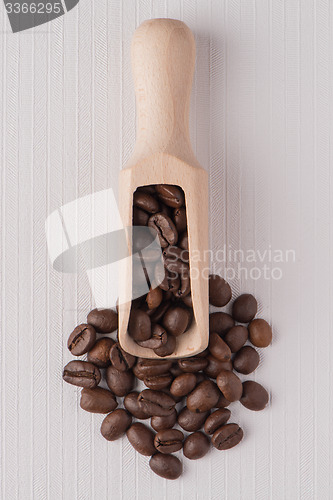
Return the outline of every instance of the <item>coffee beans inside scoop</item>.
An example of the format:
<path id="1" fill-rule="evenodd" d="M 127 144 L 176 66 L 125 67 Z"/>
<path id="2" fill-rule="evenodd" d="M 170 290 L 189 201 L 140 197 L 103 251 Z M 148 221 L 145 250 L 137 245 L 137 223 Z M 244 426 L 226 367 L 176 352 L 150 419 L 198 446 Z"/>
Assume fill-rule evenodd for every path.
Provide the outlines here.
<path id="1" fill-rule="evenodd" d="M 137 358 L 126 353 L 115 339 L 105 336 L 117 329 L 117 311 L 95 309 L 89 313 L 86 322 L 75 328 L 68 340 L 68 348 L 74 356 L 87 355 L 87 360 L 70 361 L 64 368 L 63 377 L 66 382 L 82 387 L 80 407 L 88 412 L 106 414 L 101 426 L 101 434 L 110 442 L 126 435 L 136 451 L 151 458 L 149 464 L 152 471 L 165 479 L 176 479 L 182 474 L 182 462 L 172 453 L 181 451 L 188 460 L 196 460 L 204 456 L 212 445 L 218 450 L 227 450 L 237 445 L 243 438 L 243 430 L 232 420 L 229 406 L 232 401 L 239 401 L 246 408 L 253 411 L 263 410 L 270 399 L 265 387 L 251 380 L 241 381 L 238 374 L 247 375 L 256 369 L 261 359 L 255 347 L 266 347 L 272 340 L 271 326 L 264 320 L 256 317 L 258 303 L 251 294 L 243 294 L 234 301 L 231 316 L 225 312 L 215 312 L 210 314 L 210 336 L 208 348 L 197 356 L 181 359 L 153 359 Z M 168 273 L 170 251 L 175 252 L 178 270 L 184 271 L 183 246 L 174 243 L 187 240 L 184 193 L 177 186 L 147 186 L 138 189 L 134 198 L 133 223 L 155 226 L 159 232 L 167 276 L 164 283 L 136 301 L 133 305 L 129 333 L 141 346 L 149 348 L 162 357 L 174 353 L 178 336 L 188 329 L 192 320 L 190 293 L 185 278 L 180 276 L 173 280 Z M 223 307 L 231 301 L 231 289 L 228 283 L 217 274 L 209 277 L 209 302 L 216 307 Z M 108 388 L 98 387 L 102 378 L 106 380 Z M 147 388 L 137 388 L 138 383 Z M 160 214 L 164 217 L 151 217 Z"/>

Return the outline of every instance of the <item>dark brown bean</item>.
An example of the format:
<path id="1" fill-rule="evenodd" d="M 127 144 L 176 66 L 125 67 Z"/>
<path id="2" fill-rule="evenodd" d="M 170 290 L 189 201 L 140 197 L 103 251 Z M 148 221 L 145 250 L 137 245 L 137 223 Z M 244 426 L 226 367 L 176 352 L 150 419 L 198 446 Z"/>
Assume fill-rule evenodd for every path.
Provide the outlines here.
<path id="1" fill-rule="evenodd" d="M 191 294 L 187 294 L 189 295 L 183 296 L 181 298 L 183 302 L 187 307 L 192 308 L 193 306 L 192 298 Z"/>
<path id="2" fill-rule="evenodd" d="M 188 236 L 187 232 L 183 232 L 185 233 L 182 233 L 179 239 L 178 245 L 183 249 L 188 250 L 189 248 L 188 240 Z"/>
<path id="3" fill-rule="evenodd" d="M 182 207 L 185 203 L 184 195 L 182 189 L 176 186 L 164 184 L 160 184 L 155 186 L 155 188 L 158 194 L 159 199 L 168 206 L 175 208 Z"/>
<path id="4" fill-rule="evenodd" d="M 101 374 L 98 368 L 94 364 L 84 361 L 80 361 L 71 361 L 64 367 L 63 374 L 63 379 L 68 383 L 81 387 L 93 389 L 99 384 L 101 378 Z"/>
<path id="5" fill-rule="evenodd" d="M 156 213 L 149 218 L 148 223 L 148 227 L 154 228 L 159 237 L 160 244 L 163 249 L 169 245 L 176 245 L 178 238 L 178 233 L 176 228 L 171 218 L 166 215 L 162 213 Z"/>
<path id="6" fill-rule="evenodd" d="M 160 208 L 160 206 L 158 202 L 153 196 L 146 192 L 137 191 L 134 193 L 133 200 L 133 205 L 138 208 L 147 212 L 154 214 L 158 212 Z"/>
<path id="7" fill-rule="evenodd" d="M 221 276 L 217 275 L 209 275 L 209 301 L 213 306 L 220 307 L 224 307 L 231 300 L 232 294 L 231 287 Z"/>
<path id="8" fill-rule="evenodd" d="M 97 332 L 106 333 L 111 333 L 116 330 L 117 330 L 118 326 L 118 314 L 114 311 L 110 309 L 94 309 L 88 314 L 87 318 L 87 322 L 94 327 Z"/>
<path id="9" fill-rule="evenodd" d="M 206 357 L 208 364 L 204 370 L 204 372 L 208 377 L 212 378 L 216 378 L 221 370 L 224 369 L 232 371 L 233 367 L 231 360 L 225 361 L 217 360 L 214 356 L 210 355 Z"/>
<path id="10" fill-rule="evenodd" d="M 149 389 L 145 389 L 139 394 L 138 399 L 140 406 L 148 415 L 167 416 L 172 413 L 176 403 L 172 397 L 161 391 L 156 391 Z"/>
<path id="11" fill-rule="evenodd" d="M 186 431 L 191 432 L 199 430 L 204 424 L 210 412 L 208 411 L 200 413 L 195 413 L 191 411 L 185 406 L 181 411 L 178 416 L 178 424 Z"/>
<path id="12" fill-rule="evenodd" d="M 161 390 L 165 388 L 169 387 L 173 380 L 173 376 L 169 373 L 165 373 L 167 374 L 156 375 L 158 376 L 148 377 L 144 378 L 144 384 L 149 388 L 155 390 Z"/>
<path id="13" fill-rule="evenodd" d="M 110 351 L 115 342 L 114 340 L 108 337 L 104 337 L 99 339 L 88 353 L 87 360 L 92 363 L 101 368 L 104 368 L 110 365 Z"/>
<path id="14" fill-rule="evenodd" d="M 174 379 L 171 385 L 170 390 L 171 394 L 177 397 L 182 397 L 188 394 L 194 389 L 197 384 L 197 376 L 193 373 L 183 373 Z"/>
<path id="15" fill-rule="evenodd" d="M 124 434 L 131 424 L 132 418 L 125 409 L 117 409 L 105 417 L 101 425 L 101 433 L 105 439 L 109 441 L 113 441 L 118 439 Z"/>
<path id="16" fill-rule="evenodd" d="M 186 212 L 186 208 L 185 207 L 181 207 L 179 208 L 175 208 L 173 214 L 173 219 L 178 232 L 179 233 L 181 233 L 186 230 L 187 226 Z"/>
<path id="17" fill-rule="evenodd" d="M 106 381 L 108 386 L 113 393 L 117 396 L 124 396 L 128 394 L 132 390 L 134 383 L 134 377 L 132 371 L 119 371 L 113 366 L 109 366 L 106 371 Z"/>
<path id="18" fill-rule="evenodd" d="M 170 369 L 172 365 L 172 361 L 170 360 L 146 359 L 142 358 L 138 358 L 138 360 L 135 366 L 135 374 L 139 379 L 137 373 L 143 377 L 143 379 L 147 377 L 155 376 L 167 373 Z"/>
<path id="19" fill-rule="evenodd" d="M 164 292 L 173 292 L 179 289 L 180 284 L 180 280 L 177 274 L 169 272 L 164 266 L 161 262 L 158 262 L 155 268 L 155 274 L 154 272 L 155 281 Z"/>
<path id="20" fill-rule="evenodd" d="M 133 225 L 136 226 L 146 226 L 148 222 L 149 217 L 148 213 L 144 211 L 139 208 L 134 206 L 133 209 Z"/>
<path id="21" fill-rule="evenodd" d="M 237 325 L 232 328 L 226 333 L 224 337 L 224 341 L 227 343 L 230 348 L 232 353 L 234 353 L 238 351 L 246 342 L 248 338 L 248 330 L 245 326 Z"/>
<path id="22" fill-rule="evenodd" d="M 168 339 L 168 336 L 165 329 L 161 326 L 157 324 L 153 324 L 152 327 L 152 335 L 149 340 L 141 341 L 136 342 L 142 347 L 153 349 L 158 349 L 158 348 L 163 346 L 167 343 Z"/>
<path id="23" fill-rule="evenodd" d="M 129 441 L 135 450 L 141 454 L 145 456 L 149 456 L 153 455 L 156 451 L 154 444 L 154 435 L 153 431 L 141 423 L 135 423 L 127 430 L 126 434 Z"/>
<path id="24" fill-rule="evenodd" d="M 180 450 L 183 446 L 184 434 L 180 430 L 174 429 L 165 429 L 158 432 L 155 436 L 154 441 L 154 445 L 157 451 L 161 453 L 166 454 L 172 453 Z"/>
<path id="25" fill-rule="evenodd" d="M 83 388 L 81 392 L 80 406 L 84 410 L 93 413 L 108 413 L 114 410 L 117 406 L 117 401 L 114 395 L 109 391 L 99 387 L 93 389 Z"/>
<path id="26" fill-rule="evenodd" d="M 183 451 L 184 455 L 189 459 L 194 460 L 201 458 L 206 455 L 209 450 L 210 446 L 210 441 L 208 437 L 203 433 L 198 431 L 189 435 L 186 439 L 183 446 Z"/>
<path id="27" fill-rule="evenodd" d="M 234 320 L 229 314 L 221 312 L 214 312 L 216 313 L 211 313 L 209 316 L 209 326 L 210 332 L 215 332 L 222 336 L 226 334 L 235 324 Z"/>
<path id="28" fill-rule="evenodd" d="M 244 346 L 238 351 L 233 360 L 233 365 L 235 370 L 240 373 L 245 374 L 249 374 L 253 372 L 259 365 L 260 359 L 258 352 L 254 348 L 250 346 Z"/>
<path id="29" fill-rule="evenodd" d="M 224 425 L 215 431 L 212 437 L 212 443 L 215 448 L 219 450 L 226 450 L 231 448 L 237 445 L 241 441 L 243 437 L 243 433 L 242 429 L 237 424 L 232 423 Z"/>
<path id="30" fill-rule="evenodd" d="M 128 412 L 134 416 L 134 417 L 142 420 L 150 418 L 150 416 L 145 413 L 142 409 L 138 401 L 138 397 L 139 393 L 136 391 L 134 391 L 127 394 L 124 399 L 124 405 Z"/>
<path id="31" fill-rule="evenodd" d="M 154 430 L 158 431 L 166 429 L 171 428 L 174 426 L 177 421 L 177 412 L 174 408 L 171 414 L 167 416 L 152 416 L 151 419 L 151 425 Z"/>
<path id="32" fill-rule="evenodd" d="M 153 323 L 160 323 L 166 311 L 167 311 L 171 304 L 170 300 L 163 300 L 159 307 L 154 312 L 150 317 L 151 317 L 152 324 Z"/>
<path id="33" fill-rule="evenodd" d="M 241 398 L 243 389 L 241 380 L 232 371 L 226 370 L 221 370 L 217 377 L 216 381 L 219 388 L 222 393 L 227 400 L 231 402 L 239 400 Z"/>
<path id="34" fill-rule="evenodd" d="M 269 395 L 265 388 L 260 384 L 254 381 L 247 381 L 243 383 L 243 391 L 241 396 L 240 401 L 242 405 L 251 410 L 255 411 L 259 411 L 265 408 L 269 400 Z"/>
<path id="35" fill-rule="evenodd" d="M 181 475 L 182 471 L 182 464 L 178 458 L 173 455 L 168 455 L 159 453 L 155 453 L 151 458 L 149 462 L 149 465 L 152 471 L 161 477 L 166 479 L 173 480 L 177 479 Z"/>
<path id="36" fill-rule="evenodd" d="M 90 325 L 86 324 L 82 324 L 77 326 L 69 336 L 67 346 L 70 352 L 75 356 L 80 356 L 88 352 L 94 345 L 96 341 L 96 333 L 95 329 Z"/>
<path id="37" fill-rule="evenodd" d="M 224 341 L 217 333 L 213 332 L 211 332 L 209 338 L 209 350 L 212 355 L 216 358 L 222 361 L 227 361 L 231 359 L 231 351 L 229 347 Z"/>
<path id="38" fill-rule="evenodd" d="M 168 335 L 167 340 L 167 342 L 163 345 L 159 347 L 154 349 L 154 353 L 161 357 L 169 356 L 170 355 L 175 351 L 176 347 L 176 338 L 172 335 Z"/>
<path id="39" fill-rule="evenodd" d="M 162 290 L 158 287 L 154 288 L 151 288 L 148 293 L 146 297 L 146 302 L 148 306 L 149 309 L 156 309 L 161 303 L 163 298 L 163 294 Z"/>
<path id="40" fill-rule="evenodd" d="M 254 296 L 250 294 L 242 294 L 234 301 L 232 309 L 232 315 L 235 320 L 241 323 L 247 323 L 251 321 L 255 316 L 257 312 L 257 302 Z"/>
<path id="41" fill-rule="evenodd" d="M 208 364 L 208 360 L 204 358 L 193 357 L 189 357 L 189 358 L 180 359 L 178 360 L 178 364 L 182 371 L 188 373 L 195 373 L 205 369 Z"/>
<path id="42" fill-rule="evenodd" d="M 221 393 L 218 401 L 216 405 L 216 408 L 224 408 L 230 405 L 231 402 L 226 399 L 223 395 L 222 393 Z"/>
<path id="43" fill-rule="evenodd" d="M 229 419 L 231 414 L 230 410 L 226 408 L 222 408 L 215 411 L 206 419 L 204 427 L 206 434 L 211 435 L 220 427 L 226 423 Z"/>
<path id="44" fill-rule="evenodd" d="M 187 406 L 190 411 L 198 413 L 206 412 L 215 406 L 219 398 L 219 390 L 215 383 L 210 380 L 205 380 L 198 385 L 187 397 Z"/>
<path id="45" fill-rule="evenodd" d="M 166 312 L 163 317 L 162 324 L 166 328 L 167 332 L 175 336 L 178 336 L 184 333 L 188 325 L 189 321 L 189 315 L 185 308 L 178 306 L 171 306 Z"/>
<path id="46" fill-rule="evenodd" d="M 117 370 L 122 371 L 126 371 L 132 368 L 136 361 L 136 357 L 126 352 L 121 348 L 118 342 L 111 347 L 109 356 L 112 364 Z"/>
<path id="47" fill-rule="evenodd" d="M 261 319 L 255 319 L 250 323 L 249 327 L 249 338 L 252 344 L 257 347 L 262 347 L 262 348 L 266 347 L 271 343 L 272 339 L 272 331 L 271 327 L 265 320 Z"/>
<path id="48" fill-rule="evenodd" d="M 128 327 L 128 331 L 130 336 L 136 341 L 141 341 L 148 340 L 151 336 L 151 320 L 147 313 L 139 309 L 135 309 L 131 311 Z"/>
<path id="49" fill-rule="evenodd" d="M 154 185 L 145 185 L 143 186 L 139 186 L 136 190 L 136 192 L 142 192 L 147 193 L 153 195 L 155 195 L 156 194 L 155 187 Z"/>

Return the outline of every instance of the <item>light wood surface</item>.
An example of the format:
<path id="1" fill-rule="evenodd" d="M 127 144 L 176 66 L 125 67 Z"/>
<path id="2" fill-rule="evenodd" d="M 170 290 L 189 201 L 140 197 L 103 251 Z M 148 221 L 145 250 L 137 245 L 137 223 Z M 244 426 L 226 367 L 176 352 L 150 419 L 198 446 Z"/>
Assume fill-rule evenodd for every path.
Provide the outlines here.
<path id="1" fill-rule="evenodd" d="M 136 96 L 137 112 L 137 140 L 132 156 L 120 175 L 120 191 L 119 202 L 122 219 L 125 226 L 132 226 L 132 216 L 133 194 L 138 186 L 161 183 L 178 185 L 184 190 L 187 213 L 190 258 L 191 292 L 193 301 L 194 321 L 189 331 L 178 337 L 176 350 L 171 357 L 182 357 L 194 355 L 208 346 L 208 277 L 209 271 L 208 246 L 208 177 L 206 172 L 199 164 L 193 152 L 189 136 L 189 107 L 192 81 L 195 61 L 195 42 L 191 30 L 182 22 L 169 19 L 156 19 L 144 22 L 135 32 L 132 44 L 132 62 Z M 132 286 L 132 268 L 127 262 L 123 264 L 119 294 L 119 340 L 123 348 L 132 354 L 143 357 L 157 357 L 152 350 L 139 347 L 127 333 L 127 328 L 130 310 L 130 303 L 125 301 L 129 290 Z"/>

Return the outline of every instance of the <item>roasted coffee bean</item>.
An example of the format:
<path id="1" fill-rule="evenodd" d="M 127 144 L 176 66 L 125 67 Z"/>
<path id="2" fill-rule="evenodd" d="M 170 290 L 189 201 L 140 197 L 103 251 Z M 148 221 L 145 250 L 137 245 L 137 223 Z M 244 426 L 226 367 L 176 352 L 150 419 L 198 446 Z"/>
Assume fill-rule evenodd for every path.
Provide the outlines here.
<path id="1" fill-rule="evenodd" d="M 173 214 L 173 219 L 178 232 L 179 233 L 181 233 L 186 230 L 187 226 L 186 211 L 185 207 L 180 207 L 182 208 L 175 208 Z"/>
<path id="2" fill-rule="evenodd" d="M 179 187 L 171 185 L 164 184 L 160 184 L 155 186 L 159 199 L 166 205 L 174 208 L 178 208 L 183 206 L 185 202 L 183 191 Z"/>
<path id="3" fill-rule="evenodd" d="M 137 362 L 135 366 L 135 374 L 139 379 L 137 373 L 145 378 L 159 375 L 163 374 L 168 373 L 172 365 L 172 361 L 170 360 L 146 359 L 142 358 L 138 358 Z"/>
<path id="4" fill-rule="evenodd" d="M 212 437 L 212 443 L 215 448 L 219 450 L 226 450 L 231 448 L 237 445 L 241 441 L 243 437 L 243 433 L 242 429 L 237 424 L 232 423 L 224 425 L 215 431 Z"/>
<path id="5" fill-rule="evenodd" d="M 64 367 L 63 374 L 63 379 L 68 383 L 81 387 L 93 389 L 99 384 L 101 378 L 101 374 L 98 368 L 94 364 L 84 361 L 78 361 L 71 361 Z"/>
<path id="6" fill-rule="evenodd" d="M 157 376 L 149 377 L 144 378 L 144 384 L 149 388 L 155 390 L 161 390 L 165 388 L 169 387 L 173 380 L 172 374 L 168 373 L 166 374 L 162 374 Z"/>
<path id="7" fill-rule="evenodd" d="M 171 394 L 169 388 L 165 388 L 161 390 L 163 391 L 161 392 L 163 392 L 173 399 L 176 402 L 174 403 L 178 403 L 182 401 L 182 397 L 175 396 Z"/>
<path id="8" fill-rule="evenodd" d="M 149 216 L 150 215 L 146 212 L 137 207 L 134 206 L 133 209 L 133 226 L 146 226 L 148 222 Z"/>
<path id="9" fill-rule="evenodd" d="M 129 320 L 128 329 L 129 335 L 136 341 L 141 341 L 148 340 L 151 336 L 151 320 L 147 313 L 139 309 L 135 309 L 131 311 Z"/>
<path id="10" fill-rule="evenodd" d="M 177 412 L 174 408 L 171 414 L 167 416 L 152 416 L 151 419 L 151 424 L 152 428 L 156 431 L 160 431 L 166 429 L 172 428 L 174 426 L 177 421 Z"/>
<path id="11" fill-rule="evenodd" d="M 230 348 L 232 353 L 234 353 L 240 350 L 241 348 L 246 342 L 248 338 L 248 330 L 245 326 L 237 325 L 232 328 L 225 334 L 224 339 L 224 340 Z"/>
<path id="12" fill-rule="evenodd" d="M 205 412 L 216 406 L 216 404 L 219 398 L 219 390 L 215 383 L 210 380 L 205 380 L 198 385 L 187 397 L 187 406 L 189 410 L 193 412 L 200 413 Z"/>
<path id="13" fill-rule="evenodd" d="M 136 342 L 142 347 L 148 348 L 151 349 L 158 349 L 158 348 L 163 346 L 167 343 L 168 339 L 168 336 L 165 329 L 161 326 L 157 324 L 153 324 L 152 327 L 152 335 L 150 339 L 144 341 L 140 341 Z"/>
<path id="14" fill-rule="evenodd" d="M 87 360 L 92 363 L 101 368 L 107 367 L 110 363 L 110 351 L 115 342 L 114 340 L 108 337 L 104 337 L 99 339 L 88 353 Z"/>
<path id="15" fill-rule="evenodd" d="M 114 366 L 109 366 L 106 371 L 106 381 L 108 386 L 113 393 L 117 396 L 124 396 L 128 394 L 132 390 L 134 383 L 134 377 L 132 371 L 121 371 L 117 370 Z"/>
<path id="16" fill-rule="evenodd" d="M 112 346 L 109 354 L 110 360 L 112 364 L 117 370 L 122 371 L 127 371 L 133 367 L 136 361 L 136 357 L 126 352 L 121 348 L 118 342 Z"/>
<path id="17" fill-rule="evenodd" d="M 197 376 L 193 373 L 183 373 L 174 379 L 170 388 L 171 394 L 177 397 L 182 397 L 188 394 L 194 389 L 197 384 Z"/>
<path id="18" fill-rule="evenodd" d="M 250 323 L 249 327 L 249 338 L 252 344 L 257 347 L 267 347 L 271 343 L 272 339 L 272 331 L 271 327 L 265 320 L 261 319 L 255 319 Z"/>
<path id="19" fill-rule="evenodd" d="M 164 327 L 166 328 L 167 332 L 175 336 L 178 336 L 184 333 L 188 325 L 189 321 L 189 315 L 187 310 L 182 307 L 178 306 L 171 306 L 164 315 L 162 322 Z"/>
<path id="20" fill-rule="evenodd" d="M 192 298 L 191 294 L 187 294 L 189 295 L 183 296 L 181 298 L 183 302 L 187 307 L 192 308 L 193 306 Z"/>
<path id="21" fill-rule="evenodd" d="M 170 415 L 176 404 L 173 398 L 164 392 L 160 391 L 156 391 L 149 389 L 145 389 L 139 394 L 138 399 L 139 403 L 141 407 L 146 413 L 150 415 L 165 416 Z"/>
<path id="22" fill-rule="evenodd" d="M 156 309 L 161 303 L 163 298 L 163 294 L 162 290 L 158 287 L 154 288 L 151 288 L 148 293 L 146 297 L 146 302 L 148 306 L 149 309 Z"/>
<path id="23" fill-rule="evenodd" d="M 206 419 L 204 427 L 205 432 L 209 435 L 213 434 L 216 430 L 226 423 L 229 419 L 231 414 L 230 410 L 226 408 L 222 408 L 215 411 Z"/>
<path id="24" fill-rule="evenodd" d="M 133 203 L 134 207 L 136 207 L 140 209 L 150 213 L 150 214 L 154 214 L 158 212 L 160 208 L 160 206 L 158 202 L 153 196 L 146 192 L 136 191 L 134 194 L 133 199 Z"/>
<path id="25" fill-rule="evenodd" d="M 87 318 L 87 322 L 94 327 L 97 332 L 106 333 L 111 333 L 116 330 L 117 330 L 118 326 L 118 314 L 114 311 L 110 309 L 94 309 L 88 314 Z"/>
<path id="26" fill-rule="evenodd" d="M 222 361 L 227 361 L 231 359 L 231 351 L 229 347 L 224 341 L 217 333 L 213 332 L 211 332 L 209 338 L 209 350 L 212 355 L 216 358 Z"/>
<path id="27" fill-rule="evenodd" d="M 96 341 L 96 332 L 94 328 L 90 325 L 86 324 L 81 324 L 76 327 L 73 332 L 69 336 L 67 345 L 70 352 L 75 356 L 80 356 L 88 352 L 92 348 Z"/>
<path id="28" fill-rule="evenodd" d="M 180 450 L 183 446 L 184 434 L 180 430 L 174 429 L 165 429 L 158 432 L 155 436 L 154 441 L 154 445 L 157 451 L 161 453 L 166 454 L 172 453 Z"/>
<path id="29" fill-rule="evenodd" d="M 214 312 L 216 313 L 211 313 L 209 316 L 209 328 L 210 332 L 214 332 L 219 334 L 220 335 L 225 335 L 235 324 L 234 320 L 229 314 L 221 312 Z"/>
<path id="30" fill-rule="evenodd" d="M 218 307 L 222 307 L 229 303 L 231 299 L 232 295 L 231 287 L 221 276 L 217 275 L 209 275 L 209 302 L 214 306 Z"/>
<path id="31" fill-rule="evenodd" d="M 145 186 L 141 186 L 137 187 L 136 191 L 138 192 L 142 192 L 147 193 L 153 195 L 157 194 L 156 193 L 155 186 L 153 185 L 143 185 Z"/>
<path id="32" fill-rule="evenodd" d="M 174 262 L 168 262 L 168 271 L 171 273 L 177 273 L 179 278 L 179 283 L 178 288 L 172 291 L 177 298 L 181 298 L 187 295 L 191 292 L 191 286 L 189 269 L 188 265 L 180 261 Z"/>
<path id="33" fill-rule="evenodd" d="M 240 401 L 242 405 L 251 410 L 255 411 L 259 411 L 265 408 L 269 400 L 269 395 L 265 388 L 260 384 L 254 381 L 247 381 L 243 383 L 243 391 L 241 396 Z"/>
<path id="34" fill-rule="evenodd" d="M 183 451 L 184 455 L 189 459 L 194 460 L 201 458 L 206 455 L 209 450 L 210 446 L 210 440 L 206 435 L 199 431 L 198 431 L 189 435 L 186 439 L 183 446 Z"/>
<path id="35" fill-rule="evenodd" d="M 153 314 L 150 316 L 152 323 L 160 323 L 166 311 L 167 311 L 171 304 L 170 300 L 165 300 L 164 302 L 163 300 L 159 307 L 155 310 Z"/>
<path id="36" fill-rule="evenodd" d="M 253 348 L 249 346 L 244 346 L 238 351 L 233 360 L 233 366 L 236 371 L 243 374 L 249 374 L 253 372 L 259 365 L 260 359 L 258 352 Z"/>
<path id="37" fill-rule="evenodd" d="M 150 418 L 150 416 L 145 413 L 140 406 L 137 398 L 139 394 L 136 390 L 127 394 L 124 399 L 124 405 L 128 412 L 134 416 L 134 417 L 142 420 Z"/>
<path id="38" fill-rule="evenodd" d="M 233 366 L 231 360 L 226 361 L 222 361 L 217 359 L 213 356 L 209 355 L 206 359 L 208 363 L 206 367 L 204 368 L 204 372 L 208 377 L 212 378 L 216 378 L 221 370 L 225 369 L 226 370 L 230 370 L 230 372 L 233 368 Z"/>
<path id="39" fill-rule="evenodd" d="M 188 236 L 187 232 L 183 232 L 185 233 L 182 233 L 179 239 L 178 244 L 180 248 L 187 250 L 189 250 L 188 237 Z"/>
<path id="40" fill-rule="evenodd" d="M 239 400 L 241 398 L 243 389 L 241 380 L 232 371 L 226 370 L 221 370 L 216 379 L 217 384 L 220 390 L 226 399 L 231 402 Z"/>
<path id="41" fill-rule="evenodd" d="M 105 417 L 101 425 L 101 433 L 105 439 L 109 441 L 113 441 L 118 439 L 123 436 L 131 424 L 132 418 L 126 410 L 122 409 L 117 409 Z"/>
<path id="42" fill-rule="evenodd" d="M 178 423 L 185 431 L 192 432 L 199 430 L 204 425 L 205 421 L 209 415 L 210 411 L 206 411 L 201 413 L 195 413 L 191 411 L 185 406 L 181 411 L 178 416 Z"/>
<path id="43" fill-rule="evenodd" d="M 226 399 L 223 395 L 222 393 L 221 393 L 218 401 L 216 405 L 216 408 L 224 408 L 230 405 L 231 402 Z"/>
<path id="44" fill-rule="evenodd" d="M 168 263 L 173 262 L 180 261 L 188 265 L 189 263 L 189 254 L 188 250 L 185 250 L 179 247 L 172 245 L 170 245 L 163 250 L 163 257 L 166 264 L 166 267 L 168 267 Z"/>
<path id="45" fill-rule="evenodd" d="M 149 456 L 153 455 L 156 451 L 154 444 L 154 435 L 153 431 L 141 423 L 135 423 L 127 430 L 126 434 L 129 441 L 135 450 L 141 454 L 145 456 Z"/>
<path id="46" fill-rule="evenodd" d="M 182 464 L 176 456 L 172 455 L 168 455 L 159 453 L 155 453 L 151 458 L 149 462 L 149 467 L 150 465 L 151 470 L 159 476 L 166 479 L 173 480 L 177 479 L 181 475 L 182 471 Z"/>
<path id="47" fill-rule="evenodd" d="M 255 316 L 257 312 L 257 302 L 254 296 L 250 294 L 242 294 L 234 301 L 232 309 L 232 315 L 235 320 L 241 323 L 247 323 L 251 321 Z"/>
<path id="48" fill-rule="evenodd" d="M 178 233 L 176 228 L 171 218 L 166 215 L 162 213 L 156 213 L 149 218 L 148 223 L 148 227 L 154 228 L 159 237 L 160 244 L 163 249 L 169 245 L 176 245 L 178 238 Z"/>
<path id="49" fill-rule="evenodd" d="M 208 360 L 204 358 L 193 357 L 189 357 L 189 358 L 180 359 L 178 360 L 178 364 L 182 371 L 188 373 L 195 373 L 205 369 L 208 364 Z"/>
<path id="50" fill-rule="evenodd" d="M 155 268 L 154 275 L 156 284 L 158 284 L 161 289 L 165 292 L 173 292 L 178 290 L 180 285 L 180 279 L 177 273 L 172 273 L 166 269 L 162 263 L 158 262 Z"/>
<path id="51" fill-rule="evenodd" d="M 179 367 L 177 359 L 172 365 L 172 368 L 171 366 L 170 371 L 175 378 L 185 372 Z"/>
<path id="52" fill-rule="evenodd" d="M 109 391 L 99 387 L 95 387 L 97 388 L 91 389 L 86 388 L 82 389 L 81 394 L 80 405 L 83 410 L 93 413 L 108 413 L 114 410 L 117 406 L 117 401 L 114 395 Z"/>

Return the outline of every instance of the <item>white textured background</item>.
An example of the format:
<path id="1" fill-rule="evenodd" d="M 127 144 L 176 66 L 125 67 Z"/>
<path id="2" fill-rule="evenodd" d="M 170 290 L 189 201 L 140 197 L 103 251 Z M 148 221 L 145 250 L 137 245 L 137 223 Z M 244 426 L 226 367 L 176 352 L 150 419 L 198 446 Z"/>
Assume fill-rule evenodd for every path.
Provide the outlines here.
<path id="1" fill-rule="evenodd" d="M 87 499 L 250 499 L 325 500 L 333 497 L 332 460 L 332 308 L 332 164 L 333 6 L 329 0 L 132 0 L 81 0 L 77 8 L 51 24 L 13 35 L 4 10 L 0 5 L 1 27 L 1 114 L 1 305 L 1 496 L 2 500 Z M 224 244 L 243 249 L 295 249 L 297 262 L 283 265 L 283 280 L 233 280 L 233 292 L 254 291 L 260 302 L 260 314 L 274 325 L 274 343 L 262 353 L 262 362 L 254 377 L 272 392 L 272 406 L 257 415 L 233 403 L 233 419 L 242 425 L 246 435 L 243 444 L 226 453 L 214 451 L 198 462 L 185 461 L 185 474 L 176 482 L 167 482 L 150 473 L 146 458 L 137 455 L 125 440 L 109 444 L 98 434 L 101 418 L 79 410 L 79 390 L 62 383 L 61 370 L 70 357 L 64 344 L 76 321 L 83 321 L 91 300 L 86 278 L 56 274 L 49 266 L 43 225 L 47 214 L 66 202 L 104 188 L 117 185 L 118 172 L 130 154 L 135 139 L 135 114 L 129 51 L 131 35 L 138 24 L 149 17 L 173 17 L 183 19 L 195 33 L 197 44 L 197 65 L 192 99 L 191 132 L 198 158 L 211 174 L 211 244 L 215 250 Z"/>

